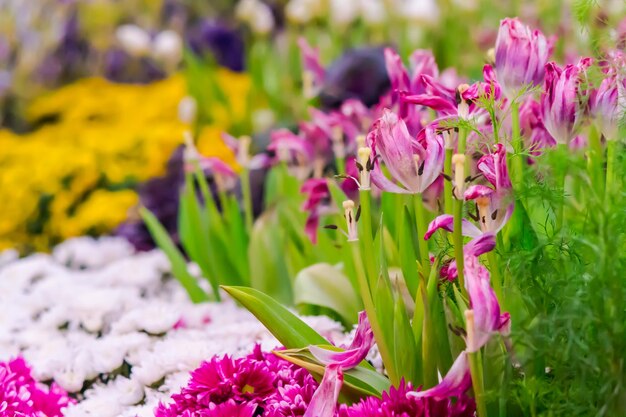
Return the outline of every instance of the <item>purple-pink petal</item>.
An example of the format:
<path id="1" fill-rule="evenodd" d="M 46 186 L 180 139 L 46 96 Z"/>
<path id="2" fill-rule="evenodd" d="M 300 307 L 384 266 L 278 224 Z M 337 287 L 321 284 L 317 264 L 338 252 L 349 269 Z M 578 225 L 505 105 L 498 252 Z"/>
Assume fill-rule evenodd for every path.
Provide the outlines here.
<path id="1" fill-rule="evenodd" d="M 336 364 L 332 364 L 327 366 L 322 380 L 319 386 L 315 392 L 303 417 L 334 417 L 338 398 L 343 382 L 343 373 L 340 366 Z"/>
<path id="2" fill-rule="evenodd" d="M 471 376 L 467 354 L 464 350 L 459 355 L 448 372 L 439 384 L 425 391 L 415 391 L 407 393 L 406 395 L 418 398 L 425 397 L 432 397 L 438 399 L 453 397 L 460 397 L 471 387 Z"/>

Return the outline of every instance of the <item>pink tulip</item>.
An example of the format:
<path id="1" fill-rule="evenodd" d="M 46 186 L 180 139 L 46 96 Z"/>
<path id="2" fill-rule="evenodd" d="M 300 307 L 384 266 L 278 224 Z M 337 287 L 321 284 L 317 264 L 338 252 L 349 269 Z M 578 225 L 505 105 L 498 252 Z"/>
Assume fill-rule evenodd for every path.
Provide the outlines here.
<path id="1" fill-rule="evenodd" d="M 550 53 L 550 47 L 544 35 L 539 30 L 532 30 L 517 19 L 507 18 L 501 21 L 495 48 L 495 69 L 497 77 L 506 97 L 510 100 L 514 99 L 524 87 L 540 85 L 544 77 L 546 63 Z"/>
<path id="2" fill-rule="evenodd" d="M 550 135 L 560 144 L 568 144 L 575 136 L 584 116 L 584 109 L 582 105 L 582 92 L 580 91 L 581 79 L 585 71 L 591 64 L 591 58 L 584 58 L 576 65 L 568 65 L 563 69 L 553 62 L 546 64 L 546 73 L 544 89 L 541 100 L 543 122 Z"/>
<path id="3" fill-rule="evenodd" d="M 396 193 L 422 193 L 437 179 L 443 167 L 444 153 L 443 139 L 431 129 L 427 129 L 425 133 L 425 140 L 421 143 L 410 135 L 405 122 L 392 112 L 387 110 L 379 120 L 374 124 L 372 132 L 368 136 L 369 145 L 372 149 L 374 157 L 380 155 L 393 179 L 401 185 L 398 185 L 386 178 L 382 172 L 378 163 L 372 172 L 372 182 L 383 190 Z"/>

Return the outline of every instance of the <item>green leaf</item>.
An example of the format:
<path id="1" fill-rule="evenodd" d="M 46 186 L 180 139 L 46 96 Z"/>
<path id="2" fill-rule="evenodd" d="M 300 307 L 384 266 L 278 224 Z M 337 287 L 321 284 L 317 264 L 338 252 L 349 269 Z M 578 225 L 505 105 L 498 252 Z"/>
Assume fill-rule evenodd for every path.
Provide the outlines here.
<path id="1" fill-rule="evenodd" d="M 403 227 L 400 227 L 398 244 L 400 263 L 405 281 L 409 291 L 412 296 L 416 296 L 419 284 L 419 278 L 416 260 L 418 256 L 414 243 L 411 230 L 416 230 L 412 225 L 411 214 L 406 206 L 402 212 Z"/>
<path id="2" fill-rule="evenodd" d="M 342 318 L 345 324 L 352 324 L 356 323 L 358 313 L 362 308 L 361 303 L 348 279 L 341 271 L 329 264 L 324 263 L 320 263 L 308 267 L 300 271 L 296 277 L 294 284 L 294 296 L 296 304 L 313 304 L 331 309 L 338 313 Z"/>
<path id="3" fill-rule="evenodd" d="M 397 296 L 394 309 L 394 327 L 394 357 L 399 375 L 409 381 L 417 381 L 421 376 L 421 369 L 418 369 L 418 358 L 420 354 L 416 348 L 410 322 L 402 296 Z"/>
<path id="4" fill-rule="evenodd" d="M 202 209 L 195 193 L 195 189 L 191 177 L 188 173 L 186 176 L 186 184 L 180 197 L 179 212 L 179 233 L 182 245 L 192 260 L 198 264 L 204 276 L 208 279 L 216 299 L 220 300 L 218 279 L 214 268 L 215 264 L 214 260 L 215 248 L 210 241 L 207 221 L 202 214 Z"/>
<path id="5" fill-rule="evenodd" d="M 147 227 L 158 246 L 167 256 L 171 264 L 173 274 L 183 286 L 189 295 L 192 302 L 197 303 L 209 300 L 208 296 L 197 283 L 195 278 L 188 272 L 185 258 L 180 252 L 170 237 L 168 233 L 158 220 L 150 211 L 141 206 L 140 213 Z"/>
<path id="6" fill-rule="evenodd" d="M 341 390 L 351 399 L 355 400 L 363 396 L 375 396 L 380 397 L 382 392 L 389 389 L 391 385 L 389 379 L 376 371 L 368 364 L 364 362 L 357 367 L 344 371 L 344 385 Z M 274 354 L 288 361 L 306 369 L 315 375 L 322 376 L 325 369 L 311 354 L 307 349 L 294 349 L 290 350 L 274 351 Z M 342 350 L 326 343 L 318 346 L 332 350 Z"/>
<path id="7" fill-rule="evenodd" d="M 327 344 L 326 340 L 313 329 L 275 300 L 259 291 L 252 288 L 231 286 L 222 286 L 222 288 L 247 309 L 287 348 L 303 348 L 310 345 Z"/>

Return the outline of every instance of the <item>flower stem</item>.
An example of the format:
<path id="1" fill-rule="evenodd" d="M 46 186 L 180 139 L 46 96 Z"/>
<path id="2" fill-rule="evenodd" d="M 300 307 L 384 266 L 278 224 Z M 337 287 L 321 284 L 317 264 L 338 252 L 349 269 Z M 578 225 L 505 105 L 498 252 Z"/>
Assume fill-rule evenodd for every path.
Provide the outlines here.
<path id="1" fill-rule="evenodd" d="M 380 325 L 372 297 L 360 250 L 359 240 L 349 242 L 351 249 L 360 293 L 374 336 L 378 348 L 386 371 L 393 385 L 396 386 L 400 382 L 395 367 L 391 351 L 385 340 L 381 325 Z"/>
<path id="2" fill-rule="evenodd" d="M 341 157 L 337 157 L 336 155 L 335 160 L 335 161 L 337 172 L 337 174 L 341 175 L 346 173 L 345 163 L 345 159 Z"/>
<path id="3" fill-rule="evenodd" d="M 607 197 L 611 193 L 615 179 L 615 149 L 618 142 L 615 140 L 607 140 L 607 161 L 605 189 Z"/>
<path id="4" fill-rule="evenodd" d="M 468 358 L 474 394 L 476 405 L 476 413 L 477 417 L 488 417 L 485 399 L 483 374 L 482 363 L 480 356 L 480 351 L 475 352 L 468 352 Z"/>
<path id="5" fill-rule="evenodd" d="M 444 179 L 444 209 L 446 214 L 452 214 L 453 210 L 453 205 L 452 184 L 450 180 Z M 448 179 L 452 178 L 452 165 L 451 161 L 453 152 L 452 148 L 448 149 L 447 147 L 445 151 L 444 172 Z"/>
<path id="6" fill-rule="evenodd" d="M 524 171 L 523 157 L 523 146 L 520 128 L 519 115 L 519 104 L 515 99 L 511 104 L 512 135 L 512 144 L 514 152 L 512 163 L 514 184 L 519 187 L 523 180 Z"/>
<path id="7" fill-rule="evenodd" d="M 463 244 L 462 227 L 463 205 L 463 200 L 458 199 L 454 201 L 454 225 L 453 236 L 454 250 L 459 282 L 462 292 L 465 287 L 464 282 L 464 263 Z"/>
<path id="8" fill-rule="evenodd" d="M 244 168 L 242 172 L 240 177 L 244 210 L 245 222 L 248 235 L 250 235 L 252 230 L 253 224 L 253 211 L 251 194 L 250 181 L 250 172 L 248 168 Z"/>
<path id="9" fill-rule="evenodd" d="M 487 257 L 490 269 L 492 286 L 499 302 L 502 303 L 503 301 L 503 297 L 502 280 L 500 272 L 498 260 L 496 255 L 493 250 L 487 253 Z"/>
<path id="10" fill-rule="evenodd" d="M 366 253 L 375 253 L 374 250 L 372 223 L 371 216 L 371 190 L 359 190 L 361 211 L 359 223 L 361 224 L 361 229 L 359 233 L 359 239 Z M 366 277 L 369 277 L 369 286 L 374 288 L 378 275 L 376 269 L 375 261 L 373 256 L 368 256 L 366 259 Z"/>
<path id="11" fill-rule="evenodd" d="M 565 179 L 567 172 L 567 165 L 563 166 L 564 167 L 559 167 L 558 172 L 556 178 L 557 182 L 557 186 L 559 190 L 562 194 L 562 198 L 558 204 L 556 215 L 556 230 L 560 231 L 563 225 L 564 216 L 565 196 Z M 558 144 L 557 147 L 560 153 L 565 154 L 567 151 L 567 144 Z"/>
<path id="12" fill-rule="evenodd" d="M 413 199 L 414 201 L 415 214 L 418 234 L 418 242 L 420 257 L 420 263 L 422 267 L 422 273 L 425 278 L 429 277 L 430 273 L 430 259 L 427 241 L 422 238 L 426 232 L 428 225 L 426 215 L 426 211 L 424 207 L 422 196 L 421 194 L 415 194 Z"/>

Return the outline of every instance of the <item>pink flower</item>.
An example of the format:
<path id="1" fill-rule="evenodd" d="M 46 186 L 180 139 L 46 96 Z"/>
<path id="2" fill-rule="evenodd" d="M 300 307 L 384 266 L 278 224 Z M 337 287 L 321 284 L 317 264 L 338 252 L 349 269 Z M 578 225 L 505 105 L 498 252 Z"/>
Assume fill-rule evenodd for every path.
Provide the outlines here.
<path id="1" fill-rule="evenodd" d="M 495 48 L 495 64 L 497 77 L 506 97 L 510 100 L 514 99 L 519 92 L 528 85 L 533 86 L 540 85 L 544 77 L 546 63 L 550 53 L 550 47 L 544 35 L 539 30 L 532 30 L 527 26 L 523 24 L 516 18 L 507 18 L 501 21 Z"/>
<path id="2" fill-rule="evenodd" d="M 540 155 L 543 149 L 556 146 L 556 141 L 544 127 L 541 104 L 530 97 L 521 104 L 519 109 L 520 125 L 523 135 L 528 141 L 528 148 L 532 155 Z"/>
<path id="3" fill-rule="evenodd" d="M 155 411 L 155 417 L 172 417 L 182 415 L 240 416 L 247 417 L 255 414 L 257 409 L 272 410 L 271 417 L 289 417 L 290 404 L 297 401 L 302 410 L 308 403 L 317 384 L 307 371 L 271 354 L 262 353 L 258 344 L 252 354 L 236 360 L 228 356 L 214 357 L 191 373 L 191 378 L 187 386 L 182 388 L 180 392 L 172 395 L 172 404 L 160 404 Z"/>
<path id="4" fill-rule="evenodd" d="M 309 346 L 309 350 L 318 361 L 326 365 L 324 376 L 320 385 L 314 394 L 304 417 L 334 417 L 338 396 L 343 383 L 343 370 L 356 367 L 359 363 L 365 359 L 374 342 L 374 337 L 366 313 L 363 311 L 359 313 L 359 321 L 354 338 L 350 346 L 342 352 L 331 351 L 315 346 Z"/>
<path id="5" fill-rule="evenodd" d="M 304 37 L 298 38 L 298 45 L 301 51 L 301 58 L 303 70 L 310 75 L 313 89 L 315 90 L 319 90 L 323 84 L 325 77 L 325 70 L 320 61 L 319 54 L 319 49 L 311 47 Z"/>
<path id="6" fill-rule="evenodd" d="M 474 326 L 473 337 L 468 337 L 466 351 L 471 353 L 477 351 L 488 342 L 492 335 L 502 330 L 508 330 L 510 315 L 507 313 L 501 314 L 499 302 L 490 284 L 490 278 L 489 273 L 485 267 L 481 265 L 477 257 L 465 254 L 464 259 L 465 286 L 467 290 L 471 307 L 474 312 Z"/>
<path id="7" fill-rule="evenodd" d="M 319 225 L 320 217 L 331 210 L 329 206 L 330 194 L 328 186 L 327 179 L 318 179 L 314 178 L 306 181 L 301 188 L 300 192 L 307 194 L 307 198 L 301 208 L 304 211 L 309 213 L 305 225 L 305 232 L 313 244 L 317 243 L 317 232 Z"/>
<path id="8" fill-rule="evenodd" d="M 400 186 L 386 178 L 382 172 L 377 162 L 371 174 L 372 182 L 383 190 L 396 193 L 423 193 L 437 178 L 442 170 L 445 151 L 442 138 L 431 129 L 427 129 L 425 133 L 425 143 L 421 143 L 410 136 L 404 121 L 387 109 L 383 115 L 374 125 L 373 130 L 368 137 L 369 144 L 372 149 L 374 157 L 380 155 L 392 177 Z"/>
<path id="9" fill-rule="evenodd" d="M 32 377 L 30 368 L 23 358 L 19 357 L 7 362 L 0 362 L 0 416 L 5 417 L 21 416 L 26 417 L 37 417 L 41 416 L 52 417 L 62 417 L 63 409 L 74 402 L 63 389 L 53 383 L 50 387 L 38 382 Z"/>
<path id="10" fill-rule="evenodd" d="M 547 63 L 546 68 L 546 73 L 544 89 L 541 100 L 543 121 L 547 130 L 557 143 L 567 144 L 575 137 L 584 115 L 584 110 L 581 97 L 583 93 L 580 89 L 581 79 L 585 71 L 591 64 L 591 58 L 584 58 L 576 65 L 568 65 L 563 69 L 554 63 Z"/>

